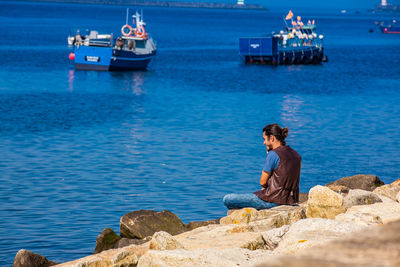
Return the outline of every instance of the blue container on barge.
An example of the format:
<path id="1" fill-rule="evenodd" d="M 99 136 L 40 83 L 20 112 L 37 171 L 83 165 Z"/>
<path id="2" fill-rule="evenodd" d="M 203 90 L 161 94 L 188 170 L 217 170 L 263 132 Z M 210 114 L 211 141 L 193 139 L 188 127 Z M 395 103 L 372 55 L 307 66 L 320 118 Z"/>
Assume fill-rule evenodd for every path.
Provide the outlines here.
<path id="1" fill-rule="evenodd" d="M 291 26 L 288 26 L 287 21 L 285 31 L 281 31 L 277 34 L 273 34 L 263 37 L 248 37 L 239 39 L 239 54 L 243 62 L 247 64 L 254 63 L 281 64 L 318 64 L 322 62 L 326 62 L 328 58 L 324 55 L 323 42 L 323 35 L 318 36 L 315 32 L 316 28 L 315 21 L 310 21 L 305 25 L 301 22 L 301 18 L 297 16 L 297 22 L 292 19 L 291 11 L 288 15 L 285 20 L 291 19 Z"/>

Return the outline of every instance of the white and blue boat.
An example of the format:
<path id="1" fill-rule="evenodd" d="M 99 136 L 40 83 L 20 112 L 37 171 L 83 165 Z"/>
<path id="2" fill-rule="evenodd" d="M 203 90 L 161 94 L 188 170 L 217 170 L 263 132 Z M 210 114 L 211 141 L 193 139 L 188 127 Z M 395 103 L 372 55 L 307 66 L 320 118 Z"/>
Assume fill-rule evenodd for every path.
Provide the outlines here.
<path id="1" fill-rule="evenodd" d="M 327 58 L 324 54 L 323 43 L 323 35 L 317 35 L 315 21 L 309 21 L 305 25 L 298 16 L 296 20 L 293 19 L 293 13 L 290 11 L 285 20 L 286 28 L 278 33 L 260 37 L 247 37 L 239 39 L 239 54 L 242 60 L 245 64 L 254 63 L 279 64 L 318 64 L 327 60 Z M 286 21 L 291 20 L 290 26 Z"/>
<path id="2" fill-rule="evenodd" d="M 127 10 L 126 24 L 121 29 L 121 35 L 114 39 L 114 34 L 100 34 L 96 31 L 90 31 L 89 34 L 82 35 L 78 29 L 75 35 L 68 37 L 68 43 L 73 49 L 69 56 L 70 60 L 74 60 L 75 69 L 80 70 L 100 70 L 104 71 L 125 70 L 145 70 L 156 54 L 156 45 L 154 41 L 145 29 L 146 23 L 142 20 L 143 16 L 137 12 L 132 17 L 134 26 L 128 25 L 129 10 Z"/>

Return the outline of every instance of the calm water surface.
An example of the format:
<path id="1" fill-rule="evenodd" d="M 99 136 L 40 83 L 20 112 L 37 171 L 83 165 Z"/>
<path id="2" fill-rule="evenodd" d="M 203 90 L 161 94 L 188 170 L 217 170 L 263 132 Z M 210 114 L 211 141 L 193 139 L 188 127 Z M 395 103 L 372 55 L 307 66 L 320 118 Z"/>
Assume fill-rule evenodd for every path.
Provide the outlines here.
<path id="1" fill-rule="evenodd" d="M 253 66 L 241 64 L 238 57 L 238 37 L 264 34 L 282 29 L 282 12 L 144 8 L 147 29 L 157 41 L 159 55 L 148 72 L 109 72 L 75 71 L 68 59 L 67 36 L 72 28 L 89 28 L 118 33 L 125 20 L 125 7 L 0 2 L 0 126 L 0 265 L 10 266 L 17 251 L 23 247 L 59 262 L 75 259 L 92 253 L 97 235 L 108 226 L 118 232 L 120 216 L 128 212 L 140 209 L 171 210 L 185 222 L 218 218 L 227 213 L 220 200 L 228 192 L 255 192 L 265 156 L 261 130 L 265 124 L 276 122 L 290 128 L 288 143 L 303 156 L 301 191 L 308 191 L 312 186 L 357 173 L 375 174 L 387 183 L 399 178 L 400 152 L 400 36 L 368 33 L 378 15 L 366 14 L 341 14 L 329 11 L 301 12 L 304 18 L 316 19 L 320 32 L 324 34 L 329 63 L 313 66 Z"/>

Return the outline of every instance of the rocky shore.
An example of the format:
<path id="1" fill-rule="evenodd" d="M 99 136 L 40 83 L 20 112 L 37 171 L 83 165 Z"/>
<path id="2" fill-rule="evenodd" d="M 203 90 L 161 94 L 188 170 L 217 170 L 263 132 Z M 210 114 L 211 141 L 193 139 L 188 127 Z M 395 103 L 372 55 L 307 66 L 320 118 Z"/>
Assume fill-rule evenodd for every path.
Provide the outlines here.
<path id="1" fill-rule="evenodd" d="M 146 210 L 135 211 L 125 214 L 120 220 L 120 236 L 108 227 L 97 238 L 94 254 L 77 260 L 58 264 L 32 252 L 22 249 L 16 255 L 13 266 L 17 267 L 28 266 L 72 266 L 76 267 L 103 266 L 181 266 L 295 266 L 400 266 L 400 179 L 386 185 L 375 175 L 357 175 L 349 177 L 345 177 L 324 186 L 318 185 L 310 189 L 309 194 L 302 194 L 302 203 L 296 206 L 280 206 L 266 210 L 259 210 L 248 208 L 228 211 L 227 216 L 219 219 L 201 222 L 192 222 L 186 225 L 174 214 L 168 211 L 159 212 Z"/>

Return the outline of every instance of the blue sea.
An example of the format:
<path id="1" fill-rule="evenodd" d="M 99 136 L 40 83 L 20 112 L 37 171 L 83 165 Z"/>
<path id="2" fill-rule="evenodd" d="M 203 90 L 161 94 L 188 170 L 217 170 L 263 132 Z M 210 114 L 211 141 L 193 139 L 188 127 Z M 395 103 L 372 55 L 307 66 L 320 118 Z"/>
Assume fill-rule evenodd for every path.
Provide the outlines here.
<path id="1" fill-rule="evenodd" d="M 220 200 L 226 193 L 256 192 L 266 154 L 261 130 L 268 123 L 277 123 L 290 129 L 287 143 L 302 155 L 301 192 L 307 192 L 313 186 L 360 173 L 376 175 L 387 184 L 400 177 L 400 35 L 385 35 L 378 32 L 373 21 L 394 19 L 389 15 L 349 12 L 343 15 L 337 10 L 292 10 L 304 20 L 315 19 L 320 33 L 325 36 L 325 51 L 330 61 L 321 65 L 291 66 L 246 65 L 241 63 L 238 54 L 238 37 L 266 35 L 283 28 L 283 17 L 289 9 L 262 11 L 218 10 L 174 8 L 142 8 L 148 31 L 157 42 L 158 54 L 148 71 L 122 72 L 75 71 L 68 55 L 67 37 L 73 28 L 91 29 L 118 34 L 125 21 L 126 7 L 118 6 L 0 2 L 0 266 L 11 266 L 15 255 L 22 248 L 31 250 L 57 262 L 64 262 L 88 255 L 93 252 L 97 235 L 107 226 L 119 233 L 119 218 L 127 212 L 142 209 L 169 210 L 177 214 L 185 223 L 223 217 L 227 211 Z"/>

